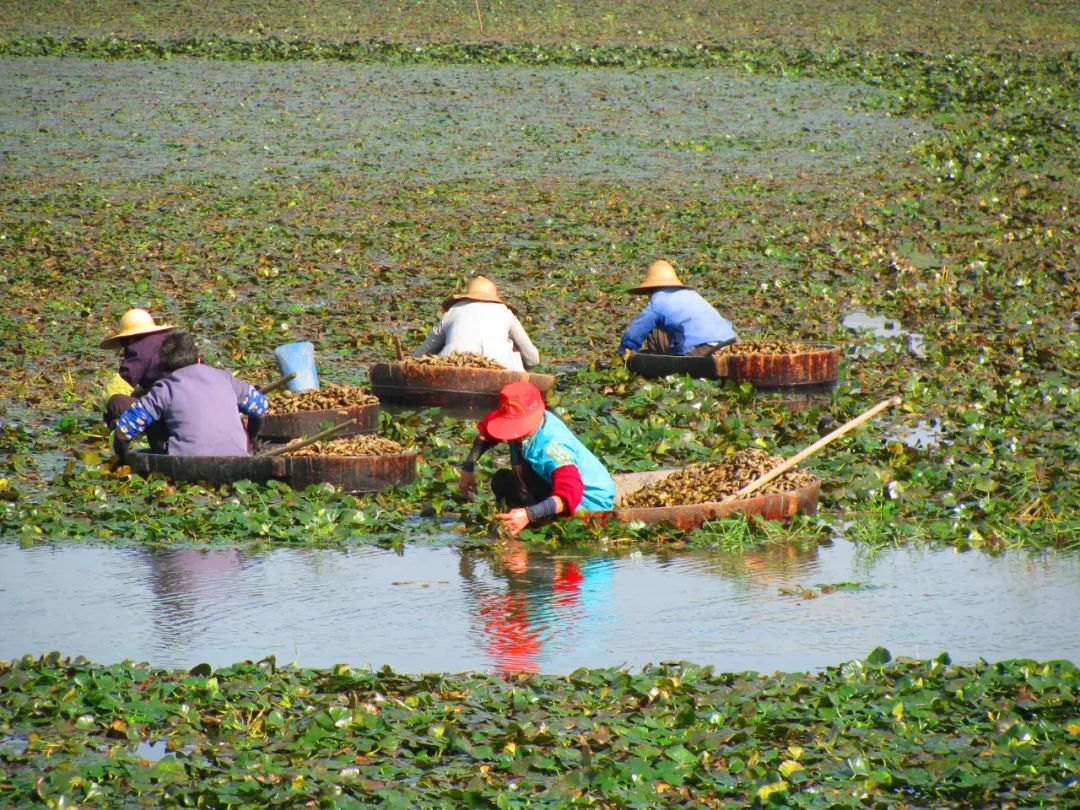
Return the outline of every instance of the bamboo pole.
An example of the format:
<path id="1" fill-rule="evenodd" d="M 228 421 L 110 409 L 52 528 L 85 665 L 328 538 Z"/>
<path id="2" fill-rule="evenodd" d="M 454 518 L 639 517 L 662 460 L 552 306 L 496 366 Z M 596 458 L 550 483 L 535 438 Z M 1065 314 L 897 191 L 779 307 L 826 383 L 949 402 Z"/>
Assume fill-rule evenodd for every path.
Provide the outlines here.
<path id="1" fill-rule="evenodd" d="M 878 403 L 863 413 L 837 428 L 808 447 L 721 501 L 723 503 L 739 499 L 766 484 L 807 458 L 837 438 L 869 420 L 882 411 L 899 404 L 901 400 L 901 396 L 897 395 Z"/>
<path id="2" fill-rule="evenodd" d="M 259 390 L 264 394 L 270 393 L 286 384 L 295 378 L 298 373 L 294 371 L 272 382 L 265 386 L 260 387 Z"/>
<path id="3" fill-rule="evenodd" d="M 309 438 L 302 438 L 282 446 L 273 448 L 267 451 L 256 454 L 261 457 L 268 457 L 282 455 L 302 448 L 328 437 L 357 422 L 356 416 L 345 421 L 332 426 Z"/>

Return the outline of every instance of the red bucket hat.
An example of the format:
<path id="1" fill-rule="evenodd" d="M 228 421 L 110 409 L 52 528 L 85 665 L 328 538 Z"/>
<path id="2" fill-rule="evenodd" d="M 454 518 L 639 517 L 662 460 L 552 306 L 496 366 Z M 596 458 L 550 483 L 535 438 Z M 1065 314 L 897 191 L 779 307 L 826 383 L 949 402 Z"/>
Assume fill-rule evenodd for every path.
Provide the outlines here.
<path id="1" fill-rule="evenodd" d="M 481 434 L 500 441 L 513 441 L 524 437 L 534 432 L 544 419 L 545 405 L 541 391 L 529 381 L 518 381 L 504 386 L 500 391 L 500 403 L 497 409 L 487 414 L 477 425 Z"/>

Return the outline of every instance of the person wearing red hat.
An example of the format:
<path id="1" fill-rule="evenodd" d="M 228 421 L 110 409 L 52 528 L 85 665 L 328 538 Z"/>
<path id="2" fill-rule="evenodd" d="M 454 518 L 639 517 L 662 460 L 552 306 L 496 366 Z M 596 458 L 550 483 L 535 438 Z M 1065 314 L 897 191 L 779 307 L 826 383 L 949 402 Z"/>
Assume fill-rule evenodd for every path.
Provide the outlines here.
<path id="1" fill-rule="evenodd" d="M 503 441 L 510 442 L 511 469 L 498 470 L 492 480 L 491 488 L 498 501 L 512 508 L 496 516 L 514 537 L 529 524 L 563 515 L 570 515 L 580 507 L 586 510 L 609 510 L 614 507 L 615 481 L 602 463 L 581 443 L 561 420 L 546 408 L 541 392 L 531 382 L 519 381 L 501 388 L 499 407 L 485 416 L 477 425 L 478 435 L 466 460 L 460 465 L 459 490 L 467 497 L 473 495 L 475 463 L 484 452 Z"/>
<path id="2" fill-rule="evenodd" d="M 738 340 L 731 323 L 700 295 L 686 286 L 678 277 L 671 263 L 661 259 L 650 263 L 644 282 L 627 291 L 632 294 L 649 295 L 649 302 L 630 323 L 620 341 L 619 354 L 640 350 L 648 353 L 673 355 L 704 356 Z"/>

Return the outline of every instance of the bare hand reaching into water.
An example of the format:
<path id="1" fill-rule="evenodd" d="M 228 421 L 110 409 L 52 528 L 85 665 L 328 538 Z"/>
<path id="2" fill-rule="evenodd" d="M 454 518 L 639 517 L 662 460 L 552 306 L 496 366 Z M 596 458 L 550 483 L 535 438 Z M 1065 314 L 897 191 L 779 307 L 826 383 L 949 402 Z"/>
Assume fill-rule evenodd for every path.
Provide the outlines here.
<path id="1" fill-rule="evenodd" d="M 526 509 L 522 508 L 516 508 L 504 513 L 495 514 L 495 517 L 502 522 L 504 528 L 508 531 L 511 536 L 517 536 L 530 522 Z"/>

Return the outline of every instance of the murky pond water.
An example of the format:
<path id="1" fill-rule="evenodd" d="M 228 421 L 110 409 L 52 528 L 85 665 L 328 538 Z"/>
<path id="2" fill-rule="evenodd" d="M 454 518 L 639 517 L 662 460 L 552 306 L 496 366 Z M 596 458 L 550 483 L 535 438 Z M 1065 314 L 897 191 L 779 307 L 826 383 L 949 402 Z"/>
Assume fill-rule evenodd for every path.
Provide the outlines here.
<path id="1" fill-rule="evenodd" d="M 874 337 L 885 338 L 905 338 L 907 350 L 916 357 L 925 357 L 924 339 L 921 333 L 904 330 L 896 319 L 872 314 L 859 310 L 848 314 L 842 319 L 842 325 L 858 333 L 864 333 Z M 866 357 L 885 350 L 886 346 L 884 342 L 868 342 L 848 352 L 849 357 Z"/>
<path id="2" fill-rule="evenodd" d="M 489 176 L 504 178 L 559 177 L 703 182 L 722 175 L 789 175 L 815 170 L 849 171 L 910 143 L 927 128 L 915 122 L 860 108 L 877 89 L 820 80 L 743 76 L 731 71 L 642 70 L 617 71 L 555 67 L 361 65 L 330 62 L 250 63 L 178 58 L 168 60 L 0 59 L 0 168 L 10 177 L 57 171 L 72 176 L 129 178 L 226 176 L 244 180 L 334 172 L 433 180 Z"/>
<path id="3" fill-rule="evenodd" d="M 102 547 L 0 545 L 0 659 L 55 650 L 108 663 L 127 658 L 163 666 L 221 665 L 270 655 L 307 666 L 388 664 L 403 672 L 518 669 L 565 673 L 581 666 L 641 665 L 666 660 L 688 660 L 732 671 L 808 670 L 862 656 L 878 644 L 897 655 L 932 656 L 946 650 L 957 662 L 1024 657 L 1080 661 L 1080 564 L 1074 555 L 1003 555 L 895 548 L 866 557 L 845 541 L 811 550 L 780 547 L 744 554 L 660 552 L 559 556 L 513 548 L 496 558 L 453 547 L 407 548 L 402 555 L 375 549 L 321 550 L 279 549 L 250 555 L 236 550 L 151 550 Z"/>

